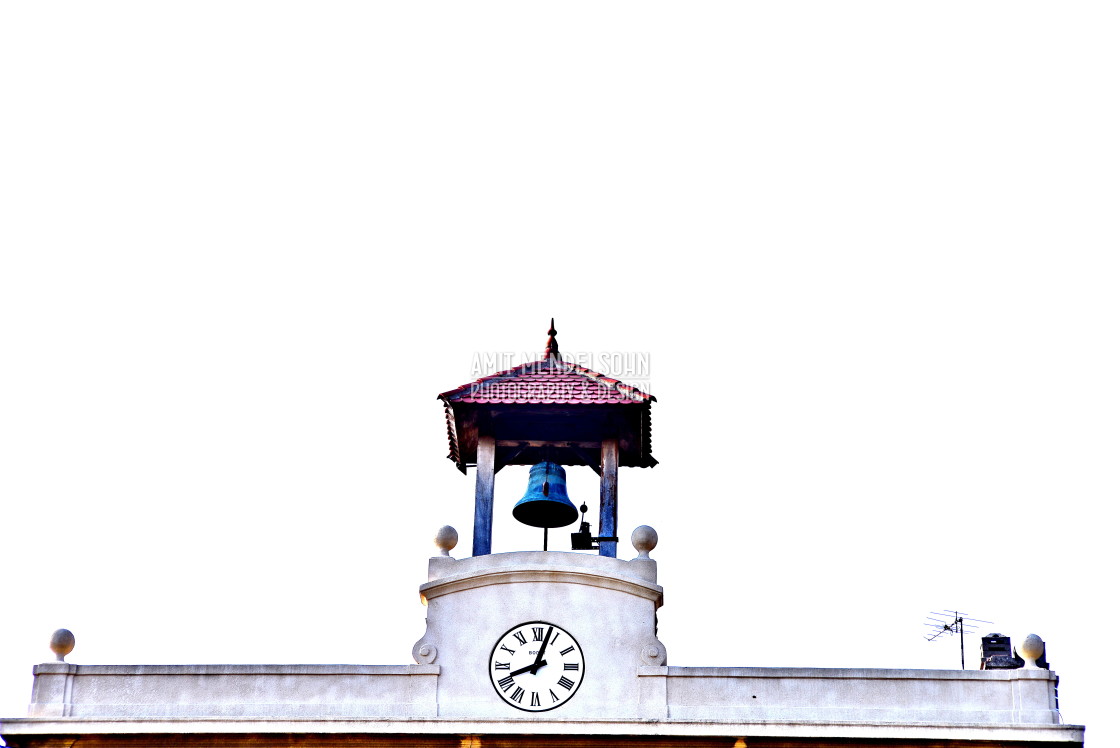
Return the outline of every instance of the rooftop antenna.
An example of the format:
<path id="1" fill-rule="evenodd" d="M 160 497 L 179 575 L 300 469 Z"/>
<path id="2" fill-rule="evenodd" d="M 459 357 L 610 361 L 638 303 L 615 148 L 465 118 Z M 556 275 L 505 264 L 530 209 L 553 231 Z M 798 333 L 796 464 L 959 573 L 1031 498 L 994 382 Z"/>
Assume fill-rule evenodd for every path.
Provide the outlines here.
<path id="1" fill-rule="evenodd" d="M 932 641 L 946 633 L 950 635 L 959 634 L 960 638 L 961 660 L 961 668 L 965 670 L 964 637 L 966 633 L 971 634 L 977 633 L 976 623 L 992 624 L 992 622 L 969 617 L 966 613 L 962 613 L 958 611 L 943 610 L 942 612 L 931 612 L 927 618 L 930 622 L 923 624 L 935 630 L 930 635 L 925 637 L 927 641 Z"/>

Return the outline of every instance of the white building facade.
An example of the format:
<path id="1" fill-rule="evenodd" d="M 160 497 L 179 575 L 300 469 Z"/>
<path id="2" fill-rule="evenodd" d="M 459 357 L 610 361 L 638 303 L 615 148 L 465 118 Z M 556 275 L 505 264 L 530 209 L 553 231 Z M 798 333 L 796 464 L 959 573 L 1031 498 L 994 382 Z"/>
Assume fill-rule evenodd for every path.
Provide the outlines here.
<path id="1" fill-rule="evenodd" d="M 426 630 L 413 649 L 415 663 L 395 666 L 267 665 L 96 666 L 51 662 L 37 666 L 28 717 L 4 720 L 0 730 L 10 746 L 97 745 L 101 746 L 274 744 L 423 745 L 611 745 L 869 745 L 1006 746 L 1083 743 L 1083 727 L 1062 725 L 1056 706 L 1056 674 L 1039 668 L 982 671 L 771 668 L 696 668 L 668 666 L 666 649 L 656 636 L 656 612 L 663 600 L 655 562 L 648 557 L 648 527 L 642 555 L 632 560 L 565 552 L 514 552 L 466 558 L 433 557 L 420 593 L 427 605 Z"/>

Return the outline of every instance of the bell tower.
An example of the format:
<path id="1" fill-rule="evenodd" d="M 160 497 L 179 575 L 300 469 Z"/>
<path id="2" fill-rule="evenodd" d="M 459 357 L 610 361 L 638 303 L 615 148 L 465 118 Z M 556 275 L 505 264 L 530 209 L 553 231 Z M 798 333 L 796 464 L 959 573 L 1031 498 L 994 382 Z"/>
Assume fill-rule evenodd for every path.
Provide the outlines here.
<path id="1" fill-rule="evenodd" d="M 468 467 L 476 467 L 473 556 L 491 554 L 495 475 L 506 465 L 532 465 L 529 490 L 514 510 L 515 517 L 525 524 L 545 528 L 546 545 L 548 528 L 563 527 L 576 521 L 575 506 L 554 487 L 564 487 L 564 465 L 590 468 L 600 476 L 599 538 L 591 538 L 589 525 L 572 535 L 575 549 L 598 548 L 599 556 L 617 556 L 618 467 L 653 467 L 658 463 L 651 454 L 650 413 L 654 397 L 622 382 L 563 360 L 553 319 L 542 358 L 479 379 L 437 396 L 444 404 L 451 459 L 465 475 Z"/>

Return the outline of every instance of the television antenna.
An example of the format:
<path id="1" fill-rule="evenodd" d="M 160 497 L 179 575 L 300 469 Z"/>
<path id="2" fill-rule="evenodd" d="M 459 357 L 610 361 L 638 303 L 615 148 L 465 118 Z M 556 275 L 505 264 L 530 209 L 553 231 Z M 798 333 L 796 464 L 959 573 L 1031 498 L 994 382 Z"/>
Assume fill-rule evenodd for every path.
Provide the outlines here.
<path id="1" fill-rule="evenodd" d="M 945 634 L 960 636 L 961 661 L 962 671 L 965 667 L 964 638 L 965 634 L 976 634 L 978 628 L 975 624 L 981 623 L 992 624 L 992 622 L 970 617 L 965 613 L 957 611 L 945 610 L 939 612 L 931 611 L 927 618 L 930 622 L 924 624 L 934 630 L 929 635 L 925 637 L 927 641 L 933 641 Z"/>

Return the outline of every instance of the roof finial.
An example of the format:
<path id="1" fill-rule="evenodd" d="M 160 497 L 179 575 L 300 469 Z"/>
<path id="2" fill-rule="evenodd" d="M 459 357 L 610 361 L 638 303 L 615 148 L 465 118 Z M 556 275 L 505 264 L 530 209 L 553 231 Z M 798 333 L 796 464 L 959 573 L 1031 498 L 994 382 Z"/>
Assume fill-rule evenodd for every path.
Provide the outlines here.
<path id="1" fill-rule="evenodd" d="M 556 332 L 554 318 L 550 318 L 550 328 L 548 332 L 549 337 L 546 345 L 546 349 L 543 358 L 546 360 L 551 359 L 560 360 L 560 353 L 556 337 Z"/>

